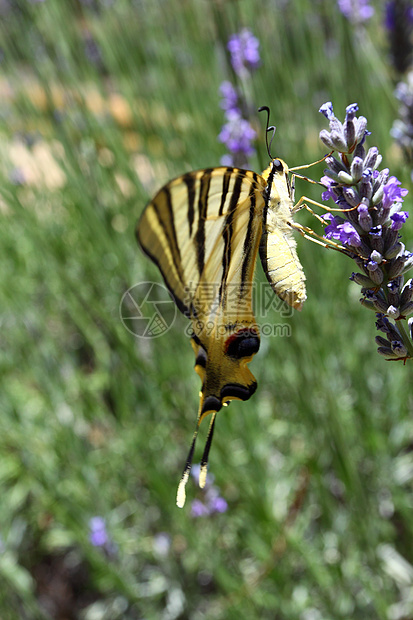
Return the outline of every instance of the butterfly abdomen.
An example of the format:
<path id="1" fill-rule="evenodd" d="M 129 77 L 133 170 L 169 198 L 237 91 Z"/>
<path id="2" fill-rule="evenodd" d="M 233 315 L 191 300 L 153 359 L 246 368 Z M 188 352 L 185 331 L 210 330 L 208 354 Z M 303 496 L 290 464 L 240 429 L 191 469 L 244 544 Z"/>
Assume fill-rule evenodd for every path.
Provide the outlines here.
<path id="1" fill-rule="evenodd" d="M 292 235 L 292 231 L 283 231 L 278 225 L 274 230 L 264 232 L 262 238 L 260 249 L 261 258 L 267 278 L 276 294 L 283 300 L 293 307 L 300 310 L 306 298 L 305 275 L 296 251 L 296 243 Z"/>
<path id="2" fill-rule="evenodd" d="M 267 187 L 268 197 L 263 219 L 263 230 L 260 245 L 260 255 L 262 264 L 268 280 L 276 294 L 289 305 L 300 310 L 306 298 L 305 275 L 297 254 L 296 245 L 291 225 L 293 209 L 293 190 L 287 178 L 288 169 L 285 163 L 280 160 L 275 160 L 278 164 L 280 171 L 272 171 L 272 180 L 270 188 Z M 268 178 L 271 171 L 271 167 L 263 173 L 264 178 Z"/>

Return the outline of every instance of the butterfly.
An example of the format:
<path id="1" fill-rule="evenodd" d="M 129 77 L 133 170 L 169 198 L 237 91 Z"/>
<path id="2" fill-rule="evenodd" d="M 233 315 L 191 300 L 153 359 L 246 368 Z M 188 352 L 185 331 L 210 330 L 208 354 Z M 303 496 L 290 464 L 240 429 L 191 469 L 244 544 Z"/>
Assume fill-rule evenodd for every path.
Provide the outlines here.
<path id="1" fill-rule="evenodd" d="M 209 452 L 212 440 L 217 412 L 232 400 L 247 400 L 255 393 L 257 382 L 247 366 L 260 347 L 259 329 L 252 308 L 252 283 L 258 252 L 265 273 L 275 293 L 292 307 L 300 310 L 306 298 L 305 275 L 296 251 L 296 242 L 293 236 L 294 191 L 287 164 L 279 158 L 273 158 L 265 171 L 260 175 L 252 171 L 229 166 L 215 167 L 189 172 L 172 180 L 161 188 L 145 208 L 137 226 L 137 240 L 142 249 L 157 266 L 180 311 L 191 320 L 191 342 L 195 356 L 195 369 L 202 383 L 196 428 L 177 493 L 177 506 L 183 507 L 185 500 L 185 486 L 189 477 L 199 426 L 203 419 L 212 415 L 201 464 L 199 483 L 201 488 L 205 485 Z"/>

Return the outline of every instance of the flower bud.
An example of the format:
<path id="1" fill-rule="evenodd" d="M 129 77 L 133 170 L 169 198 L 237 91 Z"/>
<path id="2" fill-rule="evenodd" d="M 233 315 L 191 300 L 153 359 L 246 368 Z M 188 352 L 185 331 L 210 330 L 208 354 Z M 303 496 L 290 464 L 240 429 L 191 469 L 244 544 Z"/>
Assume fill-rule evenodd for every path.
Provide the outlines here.
<path id="1" fill-rule="evenodd" d="M 355 272 L 353 272 L 350 277 L 349 279 L 359 285 L 367 289 L 373 289 L 377 286 L 376 285 L 370 278 L 362 274 Z"/>
<path id="2" fill-rule="evenodd" d="M 391 348 L 383 347 L 378 347 L 377 352 L 381 355 L 388 359 L 398 359 L 399 357 Z"/>
<path id="3" fill-rule="evenodd" d="M 381 284 L 383 281 L 384 277 L 382 269 L 373 261 L 370 263 L 368 263 L 367 268 L 369 272 L 369 275 L 371 279 L 375 284 L 376 286 Z M 369 265 L 374 266 L 374 269 L 370 269 Z"/>
<path id="4" fill-rule="evenodd" d="M 400 306 L 400 315 L 404 317 L 405 317 L 413 313 L 413 301 L 410 301 L 405 304 Z"/>
<path id="5" fill-rule="evenodd" d="M 346 185 L 352 185 L 354 182 L 352 177 L 349 173 L 344 171 L 340 171 L 338 174 L 338 180 L 342 183 Z"/>
<path id="6" fill-rule="evenodd" d="M 353 118 L 350 118 L 348 116 L 344 124 L 344 137 L 347 144 L 347 151 L 351 151 L 355 143 L 355 124 Z"/>
<path id="7" fill-rule="evenodd" d="M 407 350 L 403 343 L 400 341 L 392 341 L 391 344 L 391 348 L 394 353 L 400 358 L 405 358 L 407 355 Z"/>
<path id="8" fill-rule="evenodd" d="M 372 298 L 373 303 L 378 313 L 379 312 L 385 314 L 387 317 L 388 305 L 388 304 L 386 300 L 381 297 L 377 296 L 376 296 Z"/>
<path id="9" fill-rule="evenodd" d="M 333 144 L 335 150 L 344 153 L 348 152 L 347 144 L 343 135 L 342 131 L 339 132 L 335 130 L 332 130 L 330 134 L 330 138 Z"/>
<path id="10" fill-rule="evenodd" d="M 390 349 L 390 341 L 380 336 L 376 336 L 375 339 L 376 344 L 380 345 L 384 347 L 389 347 Z"/>
<path id="11" fill-rule="evenodd" d="M 364 167 L 364 163 L 362 159 L 358 157 L 353 157 L 352 164 L 351 162 L 350 172 L 353 179 L 353 182 L 357 183 L 361 178 L 363 173 Z"/>
<path id="12" fill-rule="evenodd" d="M 390 304 L 387 310 L 387 316 L 392 319 L 395 320 L 399 318 L 400 314 L 400 310 L 396 307 Z"/>
<path id="13" fill-rule="evenodd" d="M 324 129 L 320 131 L 319 136 L 320 140 L 331 150 L 335 148 L 329 132 L 325 129 Z"/>
<path id="14" fill-rule="evenodd" d="M 345 197 L 346 201 L 351 207 L 355 207 L 360 204 L 360 200 L 361 200 L 359 195 L 354 187 L 350 187 L 346 186 L 344 187 L 343 188 L 343 196 Z"/>
<path id="15" fill-rule="evenodd" d="M 371 147 L 368 151 L 365 160 L 364 164 L 366 168 L 370 168 L 374 169 L 379 153 L 378 148 L 376 147 Z"/>
<path id="16" fill-rule="evenodd" d="M 367 126 L 367 119 L 363 116 L 359 116 L 356 122 L 355 137 L 355 139 L 357 143 L 361 141 L 361 140 L 365 135 L 366 130 Z"/>
<path id="17" fill-rule="evenodd" d="M 372 219 L 369 213 L 368 207 L 364 204 L 360 204 L 357 210 L 358 210 L 358 222 L 362 229 L 367 232 L 371 229 L 372 225 Z"/>
<path id="18" fill-rule="evenodd" d="M 383 200 L 384 192 L 383 185 L 380 185 L 373 195 L 371 201 L 373 205 L 376 205 Z"/>
<path id="19" fill-rule="evenodd" d="M 392 279 L 397 276 L 401 274 L 406 270 L 405 265 L 407 260 L 407 256 L 403 255 L 396 258 L 391 261 L 387 269 L 387 274 L 389 279 Z"/>
<path id="20" fill-rule="evenodd" d="M 413 298 L 413 279 L 409 279 L 404 286 L 401 293 L 400 301 L 401 305 L 404 305 L 410 302 Z"/>
<path id="21" fill-rule="evenodd" d="M 379 264 L 382 262 L 383 258 L 382 256 L 377 250 L 373 250 L 370 255 L 370 260 L 375 262 L 375 263 Z"/>
<path id="22" fill-rule="evenodd" d="M 359 157 L 363 160 L 365 159 L 366 153 L 363 145 L 359 142 L 356 147 L 354 151 L 354 157 Z"/>
<path id="23" fill-rule="evenodd" d="M 373 301 L 364 297 L 359 300 L 361 304 L 362 305 L 368 309 L 372 310 L 376 312 L 377 312 L 377 309 Z"/>

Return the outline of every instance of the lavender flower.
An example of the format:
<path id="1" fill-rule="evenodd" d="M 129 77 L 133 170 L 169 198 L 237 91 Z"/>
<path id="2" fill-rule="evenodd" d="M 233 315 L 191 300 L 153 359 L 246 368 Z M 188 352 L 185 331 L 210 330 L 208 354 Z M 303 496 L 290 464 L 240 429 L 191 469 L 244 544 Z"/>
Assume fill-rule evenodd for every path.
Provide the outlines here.
<path id="1" fill-rule="evenodd" d="M 355 23 L 363 22 L 369 20 L 373 16 L 374 12 L 374 8 L 370 6 L 368 0 L 338 0 L 338 5 L 339 9 L 344 16 L 349 20 Z"/>
<path id="2" fill-rule="evenodd" d="M 109 539 L 106 531 L 106 527 L 105 518 L 98 516 L 91 518 L 89 522 L 90 533 L 89 534 L 89 539 L 93 546 L 104 547 L 108 543 Z"/>
<path id="3" fill-rule="evenodd" d="M 209 516 L 215 513 L 222 513 L 226 511 L 228 507 L 228 505 L 226 501 L 220 494 L 219 488 L 213 484 L 215 477 L 208 472 L 206 482 L 203 493 L 204 495 L 203 501 L 199 499 L 192 500 L 191 509 L 191 515 L 195 518 L 206 516 Z M 199 481 L 200 465 L 194 465 L 191 471 L 191 475 L 195 478 L 197 482 Z"/>
<path id="4" fill-rule="evenodd" d="M 221 104 L 221 108 L 227 112 L 225 113 L 234 112 L 238 112 L 240 115 L 240 111 L 238 103 L 238 94 L 235 88 L 230 81 L 225 81 L 221 83 L 219 90 L 222 97 Z"/>
<path id="5" fill-rule="evenodd" d="M 225 113 L 226 120 L 217 139 L 227 146 L 229 153 L 220 160 L 222 165 L 245 167 L 248 165 L 248 157 L 256 152 L 251 143 L 255 139 L 256 133 L 250 123 L 245 117 L 245 112 L 253 108 L 252 103 L 247 100 L 246 94 L 250 90 L 246 85 L 252 71 L 260 65 L 259 46 L 259 41 L 249 30 L 245 29 L 240 32 L 231 36 L 227 45 L 230 56 L 231 65 L 239 78 L 240 88 L 236 89 L 230 81 L 223 81 L 219 89 L 222 99 L 220 104 Z"/>
<path id="6" fill-rule="evenodd" d="M 409 68 L 412 58 L 412 38 L 413 16 L 413 9 L 411 5 L 411 0 L 392 0 L 386 3 L 384 24 L 386 28 L 389 41 L 390 56 L 395 69 L 400 73 L 405 73 Z"/>
<path id="7" fill-rule="evenodd" d="M 256 152 L 250 142 L 255 139 L 256 133 L 248 121 L 242 118 L 238 112 L 233 110 L 227 113 L 227 121 L 223 126 L 219 135 L 218 140 L 226 145 L 229 151 L 235 154 L 242 154 L 248 157 Z"/>
<path id="8" fill-rule="evenodd" d="M 253 35 L 251 31 L 247 29 L 243 29 L 240 33 L 232 35 L 229 40 L 227 46 L 230 53 L 232 66 L 234 70 L 238 75 L 242 75 L 246 71 L 250 71 L 255 69 L 260 65 L 259 44 L 259 40 Z"/>
<path id="9" fill-rule="evenodd" d="M 359 270 L 351 275 L 350 279 L 360 285 L 363 296 L 360 301 L 364 306 L 377 312 L 377 329 L 386 335 L 376 338 L 379 353 L 390 359 L 405 359 L 413 356 L 413 345 L 401 321 L 413 312 L 413 290 L 412 279 L 404 286 L 404 275 L 413 265 L 413 254 L 406 251 L 400 240 L 399 232 L 408 217 L 408 212 L 401 210 L 404 199 L 408 192 L 396 177 L 389 175 L 389 169 L 378 170 L 382 158 L 375 146 L 366 151 L 364 144 L 367 133 L 367 121 L 363 116 L 356 118 L 357 104 L 347 106 L 344 124 L 334 116 L 332 104 L 328 101 L 319 109 L 329 121 L 329 130 L 320 131 L 320 139 L 330 148 L 337 152 L 337 156 L 328 156 L 325 161 L 328 167 L 324 172 L 321 182 L 327 189 L 322 195 L 323 200 L 334 199 L 338 209 L 343 210 L 340 215 L 327 214 L 323 217 L 328 224 L 325 229 L 326 239 L 339 241 L 342 245 L 342 251 L 355 260 Z"/>
<path id="10" fill-rule="evenodd" d="M 221 164 L 230 166 L 235 165 L 242 167 L 247 165 L 247 158 L 255 153 L 252 143 L 256 136 L 256 132 L 251 126 L 249 122 L 242 117 L 239 104 L 239 97 L 237 91 L 230 82 L 225 81 L 220 85 L 220 90 L 222 97 L 221 106 L 225 111 L 226 122 L 221 129 L 218 140 L 224 144 L 230 152 L 221 159 Z"/>

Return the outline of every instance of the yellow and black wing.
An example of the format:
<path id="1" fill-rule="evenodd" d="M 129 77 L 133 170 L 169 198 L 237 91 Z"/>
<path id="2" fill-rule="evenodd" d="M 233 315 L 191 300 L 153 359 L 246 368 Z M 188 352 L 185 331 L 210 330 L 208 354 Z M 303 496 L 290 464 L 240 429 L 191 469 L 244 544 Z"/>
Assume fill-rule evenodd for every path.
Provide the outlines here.
<path id="1" fill-rule="evenodd" d="M 201 487 L 205 481 L 208 453 L 211 442 L 216 412 L 232 399 L 247 400 L 256 390 L 256 382 L 247 365 L 259 348 L 259 332 L 252 309 L 252 282 L 262 231 L 263 214 L 265 207 L 266 181 L 254 172 L 230 167 L 219 167 L 191 172 L 175 179 L 162 188 L 144 210 L 137 227 L 137 239 L 144 251 L 157 265 L 180 310 L 192 321 L 192 343 L 196 357 L 195 368 L 202 381 L 197 425 L 191 449 L 178 492 L 177 503 L 183 505 L 185 498 L 184 486 L 188 478 L 197 431 L 201 420 L 209 413 L 213 416 L 201 465 Z"/>

